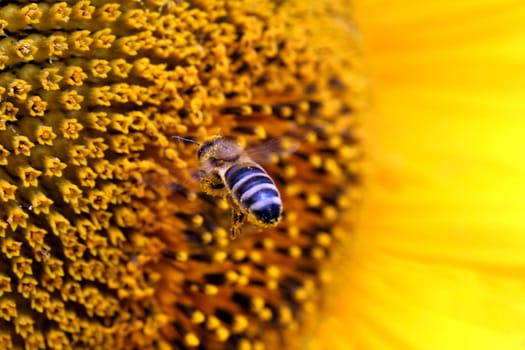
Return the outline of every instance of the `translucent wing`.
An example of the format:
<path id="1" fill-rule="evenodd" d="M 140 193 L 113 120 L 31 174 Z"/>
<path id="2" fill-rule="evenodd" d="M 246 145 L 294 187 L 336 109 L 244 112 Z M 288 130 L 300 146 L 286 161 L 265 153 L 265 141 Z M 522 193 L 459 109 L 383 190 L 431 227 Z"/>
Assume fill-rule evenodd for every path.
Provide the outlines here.
<path id="1" fill-rule="evenodd" d="M 158 168 L 163 171 L 158 171 L 157 169 L 142 173 L 145 185 L 147 186 L 149 190 L 160 193 L 161 192 L 168 191 L 174 194 L 176 193 L 190 200 L 194 200 L 199 189 L 199 185 L 201 176 L 199 169 L 187 169 L 184 171 L 169 171 L 166 169 Z"/>
<path id="2" fill-rule="evenodd" d="M 281 138 L 274 138 L 266 140 L 264 142 L 251 146 L 247 147 L 246 152 L 251 159 L 256 162 L 263 164 L 273 162 L 280 158 L 284 158 L 289 155 L 293 153 L 298 149 L 301 141 L 287 137 L 283 137 Z"/>

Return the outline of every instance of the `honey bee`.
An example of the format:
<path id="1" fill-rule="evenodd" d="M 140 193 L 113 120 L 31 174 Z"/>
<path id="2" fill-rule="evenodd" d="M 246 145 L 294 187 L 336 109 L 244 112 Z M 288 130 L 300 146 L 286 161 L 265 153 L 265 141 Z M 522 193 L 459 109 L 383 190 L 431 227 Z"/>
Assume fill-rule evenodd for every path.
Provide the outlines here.
<path id="1" fill-rule="evenodd" d="M 249 153 L 232 138 L 216 136 L 201 144 L 189 139 L 175 136 L 173 138 L 199 145 L 197 156 L 200 168 L 200 186 L 202 191 L 212 196 L 222 197 L 226 196 L 230 198 L 232 203 L 232 224 L 230 232 L 232 239 L 238 236 L 241 227 L 247 220 L 260 227 L 267 227 L 276 226 L 282 218 L 283 204 L 278 188 L 272 179 L 262 167 L 250 157 Z"/>

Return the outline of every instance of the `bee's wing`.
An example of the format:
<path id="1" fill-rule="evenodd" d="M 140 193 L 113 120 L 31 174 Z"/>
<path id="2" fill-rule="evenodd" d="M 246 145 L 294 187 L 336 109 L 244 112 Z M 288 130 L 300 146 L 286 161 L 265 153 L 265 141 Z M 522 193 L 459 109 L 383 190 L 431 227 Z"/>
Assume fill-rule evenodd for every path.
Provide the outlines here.
<path id="1" fill-rule="evenodd" d="M 293 153 L 298 149 L 300 145 L 300 141 L 290 138 L 285 137 L 281 138 L 272 138 L 265 141 L 256 145 L 251 146 L 247 147 L 246 152 L 249 157 L 254 161 L 261 164 L 269 163 L 276 160 L 276 158 L 282 158 L 287 156 Z"/>
<path id="2" fill-rule="evenodd" d="M 186 198 L 192 198 L 199 187 L 199 183 L 202 176 L 201 170 L 192 168 L 185 171 L 165 171 L 159 172 L 153 171 L 143 174 L 144 181 L 147 186 L 154 191 L 168 191 L 179 194 Z"/>

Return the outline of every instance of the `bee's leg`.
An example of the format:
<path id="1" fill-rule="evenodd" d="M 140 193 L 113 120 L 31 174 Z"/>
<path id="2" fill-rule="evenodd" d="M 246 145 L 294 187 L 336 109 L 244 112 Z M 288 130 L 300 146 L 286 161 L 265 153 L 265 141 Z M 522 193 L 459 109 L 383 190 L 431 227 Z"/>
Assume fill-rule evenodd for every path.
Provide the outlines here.
<path id="1" fill-rule="evenodd" d="M 225 195 L 226 189 L 224 184 L 219 174 L 215 173 L 211 173 L 201 178 L 200 187 L 203 192 L 211 196 L 217 197 L 221 197 Z"/>
<path id="2" fill-rule="evenodd" d="M 246 215 L 239 209 L 234 207 L 232 211 L 232 224 L 230 232 L 231 234 L 231 239 L 235 239 L 240 233 L 240 229 L 246 218 Z"/>

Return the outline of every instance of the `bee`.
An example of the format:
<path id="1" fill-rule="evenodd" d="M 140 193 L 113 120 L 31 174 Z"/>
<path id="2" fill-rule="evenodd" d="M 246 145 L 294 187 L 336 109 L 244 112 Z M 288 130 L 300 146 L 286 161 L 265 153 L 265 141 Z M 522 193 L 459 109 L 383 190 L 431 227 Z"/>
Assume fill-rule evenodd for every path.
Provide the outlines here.
<path id="1" fill-rule="evenodd" d="M 174 136 L 175 139 L 198 144 L 199 148 L 197 154 L 200 170 L 200 186 L 202 191 L 212 196 L 221 197 L 228 196 L 232 201 L 232 224 L 230 232 L 233 239 L 239 235 L 241 226 L 247 221 L 261 227 L 269 227 L 276 226 L 282 218 L 283 206 L 281 197 L 277 186 L 262 166 L 253 160 L 247 151 L 236 142 L 234 138 L 216 136 L 201 144 L 189 139 Z"/>

